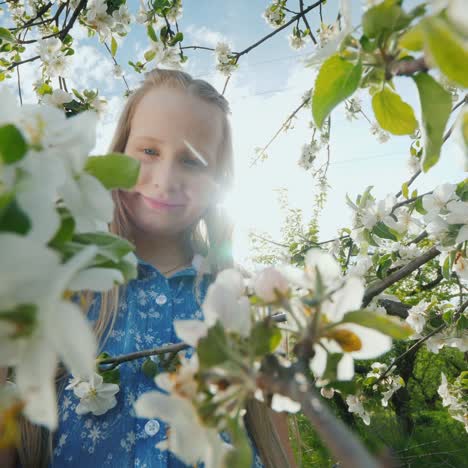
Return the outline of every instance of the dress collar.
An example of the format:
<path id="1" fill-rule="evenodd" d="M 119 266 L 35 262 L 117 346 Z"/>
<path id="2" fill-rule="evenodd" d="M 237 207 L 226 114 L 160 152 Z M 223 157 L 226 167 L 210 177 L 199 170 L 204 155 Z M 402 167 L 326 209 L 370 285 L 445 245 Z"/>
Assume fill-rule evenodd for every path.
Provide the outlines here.
<path id="1" fill-rule="evenodd" d="M 192 265 L 182 270 L 178 271 L 172 275 L 166 278 L 156 267 L 149 263 L 143 260 L 137 256 L 138 279 L 142 280 L 158 276 L 168 280 L 178 277 L 195 276 L 197 275 L 197 272 L 203 270 L 204 275 L 211 274 L 208 267 L 204 264 L 206 257 L 200 254 L 195 254 L 192 259 Z"/>

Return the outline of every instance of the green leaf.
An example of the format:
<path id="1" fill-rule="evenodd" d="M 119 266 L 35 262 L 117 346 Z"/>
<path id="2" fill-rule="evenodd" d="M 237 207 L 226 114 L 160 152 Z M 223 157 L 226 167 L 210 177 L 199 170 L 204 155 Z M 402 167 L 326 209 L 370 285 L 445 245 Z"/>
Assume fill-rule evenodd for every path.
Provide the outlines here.
<path id="1" fill-rule="evenodd" d="M 362 75 L 362 66 L 360 61 L 355 65 L 348 61 L 342 58 L 338 53 L 328 58 L 323 64 L 318 74 L 312 96 L 312 112 L 315 123 L 318 127 L 322 127 L 324 121 L 336 106 L 354 93 L 358 86 Z"/>
<path id="2" fill-rule="evenodd" d="M 422 51 L 424 46 L 424 32 L 422 28 L 420 22 L 406 31 L 399 39 L 398 43 L 399 47 L 412 51 Z"/>
<path id="3" fill-rule="evenodd" d="M 22 159 L 27 154 L 27 144 L 20 130 L 14 125 L 8 124 L 0 127 L 0 158 L 7 164 L 12 164 Z"/>
<path id="4" fill-rule="evenodd" d="M 80 233 L 74 235 L 72 241 L 67 243 L 65 247 L 65 250 L 73 255 L 74 254 L 82 249 L 84 245 L 96 245 L 99 249 L 98 257 L 100 257 L 107 261 L 119 262 L 124 256 L 133 251 L 133 245 L 128 241 L 116 235 L 106 232 L 93 232 L 91 233 Z"/>
<path id="5" fill-rule="evenodd" d="M 401 192 L 402 190 L 402 194 L 407 200 L 409 197 L 409 189 L 408 182 L 404 182 L 402 185 Z"/>
<path id="6" fill-rule="evenodd" d="M 452 102 L 450 93 L 447 91 L 427 73 L 419 73 L 413 77 L 418 89 L 421 105 L 422 121 L 424 132 L 424 140 L 423 161 L 422 168 L 425 173 L 439 160 L 441 148 L 443 144 L 444 132 L 451 112 Z"/>
<path id="7" fill-rule="evenodd" d="M 398 4 L 397 0 L 386 0 L 373 7 L 368 9 L 364 14 L 362 18 L 362 25 L 364 34 L 370 38 L 378 37 L 384 34 L 403 29 L 411 23 L 411 17 L 406 14 Z"/>
<path id="8" fill-rule="evenodd" d="M 423 215 L 427 214 L 427 210 L 424 209 L 423 204 L 423 197 L 420 197 L 415 201 L 414 206 L 417 212 Z"/>
<path id="9" fill-rule="evenodd" d="M 250 339 L 254 347 L 254 352 L 256 356 L 261 356 L 273 352 L 281 341 L 282 336 L 281 332 L 278 328 L 272 321 L 263 320 L 255 323 L 251 332 Z"/>
<path id="10" fill-rule="evenodd" d="M 144 53 L 144 57 L 147 62 L 149 62 L 154 59 L 156 55 L 156 51 L 150 49 Z"/>
<path id="11" fill-rule="evenodd" d="M 409 325 L 405 322 L 393 317 L 385 315 L 379 315 L 374 312 L 372 312 L 365 310 L 357 310 L 346 313 L 340 323 L 355 323 L 365 327 L 371 328 L 379 331 L 395 339 L 404 339 L 413 334 L 413 331 Z"/>
<path id="12" fill-rule="evenodd" d="M 218 321 L 214 326 L 209 329 L 207 335 L 199 340 L 197 348 L 197 352 L 201 369 L 206 369 L 221 364 L 229 359 L 227 338 L 225 334 L 224 329 Z"/>
<path id="13" fill-rule="evenodd" d="M 372 233 L 373 233 L 379 237 L 392 240 L 397 241 L 398 239 L 393 230 L 387 226 L 384 222 L 380 221 L 372 228 Z"/>
<path id="14" fill-rule="evenodd" d="M 140 162 L 135 159 L 123 154 L 116 153 L 112 153 L 104 156 L 92 156 L 88 158 L 85 167 L 85 171 L 95 177 L 108 189 L 117 189 L 115 188 L 130 189 L 136 184 L 138 178 L 140 167 Z"/>
<path id="15" fill-rule="evenodd" d="M 454 34 L 453 30 L 443 19 L 432 16 L 424 19 L 421 23 L 424 32 L 425 40 L 425 44 L 427 47 L 431 58 L 436 65 L 449 79 L 465 88 L 468 88 L 468 49 L 458 37 Z"/>
<path id="16" fill-rule="evenodd" d="M 4 207 L 0 216 L 0 232 L 13 232 L 19 234 L 26 234 L 30 230 L 31 226 L 30 220 L 27 215 L 23 212 L 16 199 L 12 199 L 8 205 Z"/>
<path id="17" fill-rule="evenodd" d="M 403 101 L 397 93 L 395 93 L 386 86 L 380 91 L 375 93 L 372 99 L 372 105 L 376 119 L 381 127 L 393 134 L 398 135 L 404 135 L 414 133 L 418 126 L 412 107 Z"/>
<path id="18" fill-rule="evenodd" d="M 343 358 L 343 353 L 338 353 L 328 352 L 327 357 L 326 367 L 324 372 L 322 378 L 329 381 L 336 380 L 337 376 L 337 369 L 339 361 Z"/>
<path id="19" fill-rule="evenodd" d="M 340 391 L 342 395 L 355 394 L 357 394 L 356 393 L 358 389 L 357 383 L 353 380 L 349 381 L 334 381 L 329 383 L 325 385 L 325 388 L 332 388 Z"/>
<path id="20" fill-rule="evenodd" d="M 61 247 L 67 242 L 71 241 L 74 232 L 75 226 L 75 221 L 72 215 L 67 209 L 63 208 L 59 208 L 58 210 L 61 217 L 61 223 L 59 228 L 52 239 L 50 240 L 48 245 L 56 249 L 61 250 Z"/>
<path id="21" fill-rule="evenodd" d="M 118 45 L 118 44 L 115 38 L 112 35 L 111 46 L 111 51 L 112 57 L 115 57 L 117 51 Z"/>
<path id="22" fill-rule="evenodd" d="M 147 27 L 147 33 L 151 40 L 155 41 L 153 42 L 158 42 L 158 38 L 154 30 L 154 29 L 151 24 L 148 24 Z"/>
<path id="23" fill-rule="evenodd" d="M 2 39 L 4 41 L 12 43 L 16 42 L 16 40 L 15 38 L 8 29 L 1 27 L 0 28 L 0 39 Z"/>
<path id="24" fill-rule="evenodd" d="M 170 42 L 170 45 L 173 46 L 179 42 L 181 42 L 182 41 L 184 37 L 182 32 L 177 32 L 179 33 L 176 33 Z"/>
<path id="25" fill-rule="evenodd" d="M 468 178 L 464 179 L 464 180 L 457 184 L 456 193 L 461 200 L 466 202 L 467 200 L 468 202 Z M 468 117 L 468 111 L 464 116 Z"/>
<path id="26" fill-rule="evenodd" d="M 120 372 L 118 368 L 114 368 L 116 369 L 100 371 L 99 373 L 103 378 L 103 382 L 106 383 L 120 384 Z"/>
<path id="27" fill-rule="evenodd" d="M 150 358 L 148 357 L 143 363 L 141 367 L 142 371 L 146 377 L 152 379 L 157 375 L 158 371 L 158 367 L 156 363 Z"/>

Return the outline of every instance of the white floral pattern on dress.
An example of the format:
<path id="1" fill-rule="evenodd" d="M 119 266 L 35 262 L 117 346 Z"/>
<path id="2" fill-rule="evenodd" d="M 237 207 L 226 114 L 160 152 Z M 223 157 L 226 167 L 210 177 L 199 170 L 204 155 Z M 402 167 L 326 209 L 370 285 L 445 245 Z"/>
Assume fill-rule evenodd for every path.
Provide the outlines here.
<path id="1" fill-rule="evenodd" d="M 167 424 L 158 419 L 160 429 L 150 436 L 145 429 L 148 419 L 136 418 L 133 408 L 134 401 L 143 393 L 156 389 L 153 379 L 146 377 L 141 370 L 142 361 L 133 361 L 120 366 L 121 384 L 116 406 L 100 416 L 88 414 L 80 416 L 75 411 L 79 401 L 72 392 L 61 389 L 59 393 L 59 426 L 54 435 L 54 449 L 50 468 L 91 466 L 124 468 L 188 468 L 170 452 L 157 449 L 154 445 L 166 438 Z M 139 259 L 137 279 L 130 281 L 124 291 L 124 299 L 120 301 L 116 322 L 103 350 L 114 356 L 181 341 L 174 332 L 173 323 L 174 319 L 203 319 L 203 314 L 194 296 L 193 285 L 197 270 L 192 266 L 167 278 L 151 265 Z M 88 317 L 91 322 L 96 321 L 101 296 L 97 294 L 91 306 Z M 206 274 L 203 278 L 201 290 L 203 298 L 213 276 Z M 256 454 L 252 468 L 260 468 L 264 466 L 252 442 Z"/>

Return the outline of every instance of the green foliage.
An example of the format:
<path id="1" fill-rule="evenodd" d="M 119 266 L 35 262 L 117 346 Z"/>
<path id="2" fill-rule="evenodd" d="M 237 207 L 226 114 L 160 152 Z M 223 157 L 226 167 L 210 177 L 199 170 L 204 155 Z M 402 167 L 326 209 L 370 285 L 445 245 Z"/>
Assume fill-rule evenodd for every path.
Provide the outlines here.
<path id="1" fill-rule="evenodd" d="M 404 339 L 410 336 L 413 332 L 406 322 L 401 321 L 393 317 L 386 315 L 380 315 L 364 310 L 357 310 L 346 313 L 341 321 L 347 324 L 347 322 L 354 323 L 380 331 L 380 332 L 390 336 L 395 339 Z"/>
<path id="2" fill-rule="evenodd" d="M 372 99 L 372 105 L 376 119 L 382 128 L 396 135 L 404 135 L 414 133 L 417 128 L 418 124 L 413 111 L 412 107 L 403 101 L 398 94 L 393 92 L 389 87 L 385 86 L 382 90 L 375 93 Z"/>
<path id="3" fill-rule="evenodd" d="M 320 128 L 325 120 L 333 109 L 340 103 L 355 92 L 359 84 L 362 73 L 362 65 L 360 61 L 355 65 L 342 57 L 337 53 L 328 58 L 323 64 L 318 74 L 312 96 L 312 112 L 315 124 Z"/>
<path id="4" fill-rule="evenodd" d="M 113 153 L 103 156 L 92 156 L 87 159 L 85 167 L 85 171 L 97 178 L 103 184 L 106 189 L 114 189 L 118 188 L 125 189 L 131 189 L 136 183 L 138 178 L 140 167 L 139 161 L 126 155 L 117 153 Z"/>
<path id="5" fill-rule="evenodd" d="M 15 125 L 8 124 L 0 127 L 0 159 L 6 164 L 10 164 L 15 163 L 20 160 L 26 155 L 28 147 L 26 142 L 22 134 Z"/>
<path id="6" fill-rule="evenodd" d="M 396 0 L 384 0 L 384 1 L 371 8 L 368 9 L 362 18 L 362 25 L 364 34 L 368 37 L 372 38 L 384 36 L 391 32 L 400 30 L 408 26 L 411 21 L 411 16 L 407 15 L 399 5 L 400 2 Z"/>
<path id="7" fill-rule="evenodd" d="M 229 359 L 227 340 L 224 329 L 218 321 L 215 325 L 208 330 L 207 336 L 201 338 L 198 344 L 197 351 L 200 365 L 200 369 L 207 368 L 221 364 Z"/>
<path id="8" fill-rule="evenodd" d="M 425 37 L 425 43 L 429 50 L 432 59 L 440 70 L 453 82 L 465 88 L 468 88 L 468 49 L 459 38 L 455 35 L 451 26 L 441 18 L 434 17 L 430 17 L 424 19 L 421 23 Z"/>
<path id="9" fill-rule="evenodd" d="M 426 173 L 437 162 L 439 158 L 444 136 L 444 131 L 451 112 L 452 104 L 451 95 L 427 73 L 419 73 L 413 77 L 418 89 L 421 103 L 423 125 L 425 137 L 424 150 L 423 169 Z"/>
<path id="10" fill-rule="evenodd" d="M 254 344 L 254 349 L 255 355 L 260 356 L 274 351 L 282 340 L 282 334 L 278 327 L 271 321 L 262 320 L 255 323 L 252 329 L 250 337 L 251 340 Z"/>

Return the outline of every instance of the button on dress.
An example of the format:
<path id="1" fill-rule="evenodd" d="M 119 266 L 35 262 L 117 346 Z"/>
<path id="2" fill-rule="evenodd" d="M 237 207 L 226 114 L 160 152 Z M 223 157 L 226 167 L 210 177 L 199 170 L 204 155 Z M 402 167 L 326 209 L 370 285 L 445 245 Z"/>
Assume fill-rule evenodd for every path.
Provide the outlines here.
<path id="1" fill-rule="evenodd" d="M 59 424 L 54 436 L 53 453 L 50 467 L 57 468 L 67 467 L 164 468 L 182 468 L 189 467 L 168 451 L 160 451 L 155 445 L 166 438 L 167 426 L 163 420 L 136 418 L 132 404 L 145 392 L 157 390 L 153 378 L 147 377 L 141 369 L 144 359 L 120 364 L 120 389 L 116 396 L 117 405 L 99 417 L 89 413 L 79 416 L 75 410 L 80 401 L 71 390 L 60 389 L 58 397 Z M 193 286 L 198 267 L 195 262 L 189 267 L 166 278 L 153 265 L 138 259 L 138 277 L 127 284 L 124 297 L 120 301 L 115 325 L 102 350 L 114 356 L 149 349 L 181 341 L 174 332 L 173 321 L 177 319 L 203 319 L 202 312 L 196 301 Z M 91 322 L 96 321 L 100 305 L 100 294 L 97 293 L 87 316 Z M 201 296 L 203 300 L 213 276 L 205 272 L 201 285 Z M 252 439 L 249 439 L 254 451 L 254 468 L 264 467 Z"/>

